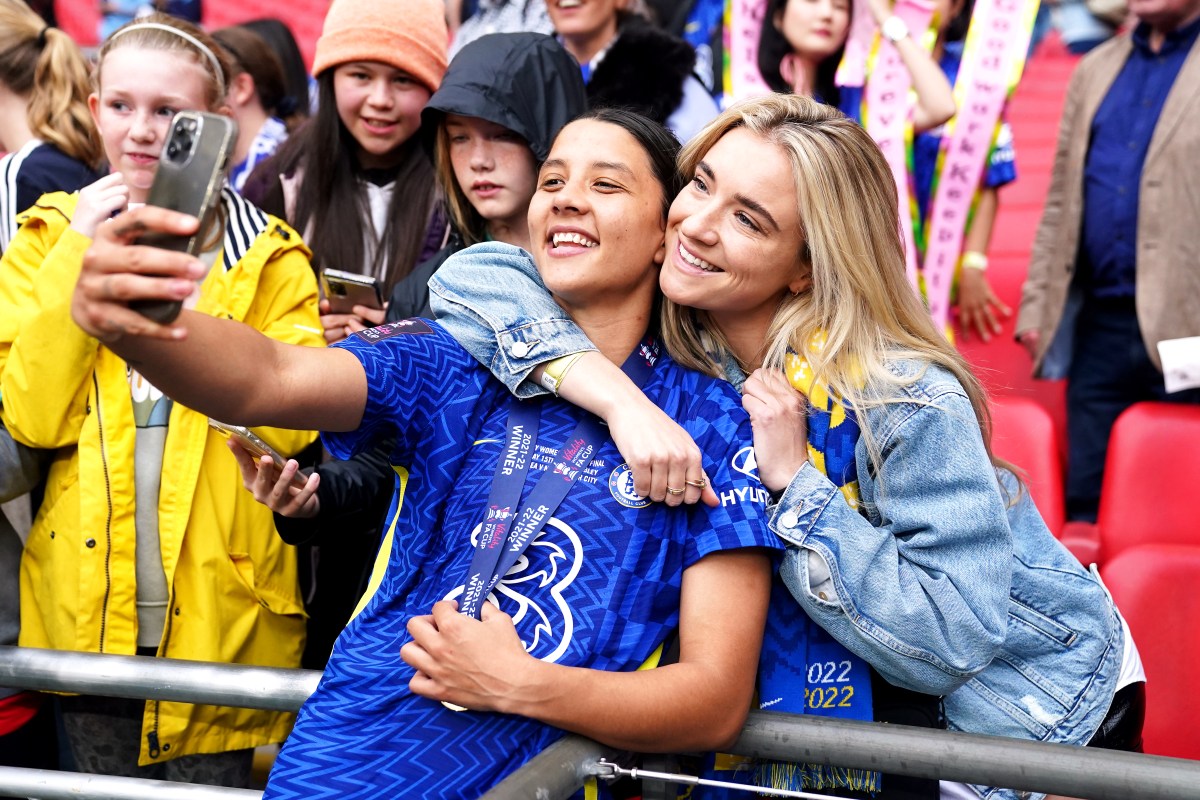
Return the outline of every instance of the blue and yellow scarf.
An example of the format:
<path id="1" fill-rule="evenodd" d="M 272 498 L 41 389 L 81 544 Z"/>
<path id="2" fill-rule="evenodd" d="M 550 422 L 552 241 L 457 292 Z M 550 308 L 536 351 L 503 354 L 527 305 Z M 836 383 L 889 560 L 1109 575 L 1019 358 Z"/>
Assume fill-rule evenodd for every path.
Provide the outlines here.
<path id="1" fill-rule="evenodd" d="M 759 668 L 758 684 L 761 709 L 776 712 L 817 715 L 871 721 L 873 716 L 870 668 L 865 661 L 847 650 L 806 614 L 777 574 L 774 578 Z M 789 351 L 784 368 L 791 385 L 808 399 L 808 452 L 810 463 L 836 486 L 852 509 L 860 506 L 855 451 L 861 432 L 855 411 L 829 395 L 825 387 L 816 383 L 807 358 Z M 800 791 L 840 789 L 877 792 L 882 788 L 879 772 L 817 764 L 765 762 L 718 754 L 713 761 L 714 777 L 733 782 Z M 737 799 L 741 794 L 707 790 L 692 797 Z M 810 348 L 820 349 L 824 339 L 819 335 L 810 342 Z"/>

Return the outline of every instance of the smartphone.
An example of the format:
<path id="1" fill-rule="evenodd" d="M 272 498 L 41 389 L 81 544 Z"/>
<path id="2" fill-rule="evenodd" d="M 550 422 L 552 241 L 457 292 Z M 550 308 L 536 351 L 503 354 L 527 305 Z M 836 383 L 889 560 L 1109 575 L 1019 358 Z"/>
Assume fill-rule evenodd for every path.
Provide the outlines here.
<path id="1" fill-rule="evenodd" d="M 200 225 L 196 233 L 190 236 L 176 236 L 161 234 L 145 234 L 138 243 L 198 255 L 205 241 L 213 235 L 212 226 L 218 219 L 221 188 L 224 182 L 226 168 L 236 140 L 237 132 L 236 124 L 229 117 L 200 111 L 181 111 L 174 116 L 147 199 L 147 204 L 185 213 L 200 219 Z M 135 301 L 130 305 L 140 313 L 162 324 L 172 323 L 182 309 L 182 301 Z"/>
<path id="2" fill-rule="evenodd" d="M 331 312 L 345 314 L 351 313 L 354 306 L 359 305 L 381 310 L 384 306 L 381 287 L 378 280 L 370 276 L 330 269 L 322 269 L 321 274 L 322 291 L 330 302 Z"/>
<path id="3" fill-rule="evenodd" d="M 271 456 L 280 471 L 287 460 L 262 439 L 246 427 L 226 424 L 209 418 L 208 423 L 210 427 L 225 437 L 234 439 L 240 445 L 251 454 L 256 461 L 265 455 Z M 301 489 L 306 485 L 308 476 L 298 471 L 290 482 L 292 486 Z"/>

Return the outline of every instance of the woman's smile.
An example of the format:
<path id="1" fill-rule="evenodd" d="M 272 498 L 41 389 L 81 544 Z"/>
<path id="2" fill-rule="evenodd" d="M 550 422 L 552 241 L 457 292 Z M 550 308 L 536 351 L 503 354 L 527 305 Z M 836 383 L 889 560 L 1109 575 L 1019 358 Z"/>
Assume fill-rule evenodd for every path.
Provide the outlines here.
<path id="1" fill-rule="evenodd" d="M 677 245 L 676 252 L 679 257 L 683 262 L 682 268 L 686 269 L 690 266 L 701 273 L 718 273 L 723 271 L 690 251 L 681 240 Z"/>
<path id="2" fill-rule="evenodd" d="M 557 257 L 566 257 L 581 254 L 600 245 L 595 235 L 570 227 L 557 226 L 550 229 L 550 255 Z"/>

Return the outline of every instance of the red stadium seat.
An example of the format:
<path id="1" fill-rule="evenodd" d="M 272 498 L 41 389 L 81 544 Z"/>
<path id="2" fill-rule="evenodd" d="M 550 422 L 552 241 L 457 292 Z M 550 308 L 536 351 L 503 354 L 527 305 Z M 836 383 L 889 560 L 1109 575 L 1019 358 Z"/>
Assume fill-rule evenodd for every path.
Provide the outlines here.
<path id="1" fill-rule="evenodd" d="M 1069 521 L 1064 523 L 1060 542 L 1085 565 L 1100 564 L 1100 538 L 1098 524 L 1082 521 Z"/>
<path id="2" fill-rule="evenodd" d="M 1126 410 L 1114 425 L 1107 458 L 1098 518 L 1101 563 L 1111 559 L 1128 547 L 1144 544 L 1190 544 L 1200 546 L 1200 518 L 1195 503 L 1196 481 L 1200 474 L 1200 406 L 1162 403 L 1139 403 Z"/>
<path id="3" fill-rule="evenodd" d="M 1058 433 L 1050 414 L 1044 406 L 1028 398 L 1012 396 L 994 396 L 990 398 L 993 423 L 992 445 L 995 455 L 1012 463 L 1024 470 L 1032 497 L 1047 526 L 1056 537 L 1060 537 L 1065 517 L 1062 469 L 1059 454 Z"/>
<path id="4" fill-rule="evenodd" d="M 1147 675 L 1147 708 L 1144 740 L 1146 753 L 1190 759 L 1200 759 L 1200 737 L 1197 733 L 1197 722 L 1200 718 L 1200 693 L 1197 689 L 1196 665 L 1200 660 L 1200 594 L 1194 589 L 1200 582 L 1200 546 L 1155 544 L 1128 547 L 1102 567 L 1103 578 L 1131 629 Z"/>

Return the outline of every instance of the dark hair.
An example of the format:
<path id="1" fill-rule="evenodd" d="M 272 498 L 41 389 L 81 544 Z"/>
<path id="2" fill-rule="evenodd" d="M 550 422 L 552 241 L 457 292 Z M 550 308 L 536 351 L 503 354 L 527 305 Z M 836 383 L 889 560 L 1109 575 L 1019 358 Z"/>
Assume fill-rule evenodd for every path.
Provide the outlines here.
<path id="1" fill-rule="evenodd" d="M 662 125 L 639 113 L 618 107 L 604 107 L 585 111 L 572 121 L 591 120 L 611 124 L 621 128 L 631 135 L 645 152 L 654 176 L 663 189 L 663 218 L 667 215 L 668 209 L 685 184 L 676 167 L 676 161 L 681 145 L 674 135 Z"/>
<path id="2" fill-rule="evenodd" d="M 235 74 L 247 73 L 253 81 L 258 98 L 263 108 L 269 115 L 278 116 L 280 105 L 286 95 L 282 67 L 278 58 L 270 46 L 260 35 L 243 26 L 231 26 L 213 32 L 212 36 L 228 51 L 234 63 Z"/>
<path id="3" fill-rule="evenodd" d="M 299 47 L 292 33 L 285 23 L 276 18 L 264 18 L 243 23 L 241 27 L 247 28 L 260 36 L 274 51 L 282 68 L 284 83 L 286 90 L 284 103 L 292 107 L 281 110 L 280 116 L 287 117 L 296 116 L 302 118 L 309 116 L 310 112 L 309 91 L 309 74 Z"/>
<path id="4" fill-rule="evenodd" d="M 963 0 L 963 6 L 945 28 L 942 34 L 942 42 L 954 42 L 963 40 L 966 36 L 970 25 L 975 0 Z"/>
<path id="5" fill-rule="evenodd" d="M 379 265 L 387 264 L 383 282 L 388 296 L 394 284 L 408 275 L 420 257 L 438 195 L 432 163 L 416 132 L 402 145 L 399 162 L 387 177 L 395 182 L 385 228 L 380 234 L 372 265 L 367 265 L 365 245 L 372 220 L 365 193 L 360 188 L 365 174 L 355 154 L 357 143 L 339 118 L 333 84 L 334 70 L 327 70 L 318 79 L 318 106 L 316 114 L 282 145 L 275 157 L 265 164 L 275 175 L 289 175 L 299 168 L 303 169 L 291 225 L 300 232 L 313 252 L 313 269 L 325 267 L 379 274 Z"/>
<path id="6" fill-rule="evenodd" d="M 781 76 L 780 68 L 783 58 L 794 51 L 784 35 L 775 25 L 775 19 L 784 12 L 789 0 L 770 0 L 762 22 L 759 40 L 757 59 L 760 72 L 766 82 L 774 91 L 790 93 L 793 87 Z M 840 99 L 840 93 L 834 79 L 844 48 L 844 44 L 837 51 L 826 58 L 819 64 L 814 81 L 814 90 L 818 100 L 828 105 L 837 106 Z"/>

